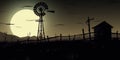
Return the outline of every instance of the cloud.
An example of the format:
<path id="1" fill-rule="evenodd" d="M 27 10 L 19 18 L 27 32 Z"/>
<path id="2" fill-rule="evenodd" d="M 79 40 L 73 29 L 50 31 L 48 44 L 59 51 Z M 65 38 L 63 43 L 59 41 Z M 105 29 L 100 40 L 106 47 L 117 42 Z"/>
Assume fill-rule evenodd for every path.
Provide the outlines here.
<path id="1" fill-rule="evenodd" d="M 26 8 L 30 8 L 34 6 L 27 5 L 23 7 Z"/>
<path id="2" fill-rule="evenodd" d="M 0 22 L 0 24 L 7 25 L 13 25 L 15 24 L 9 23 L 4 23 Z"/>
<path id="3" fill-rule="evenodd" d="M 66 24 L 56 24 L 56 26 L 64 26 Z"/>

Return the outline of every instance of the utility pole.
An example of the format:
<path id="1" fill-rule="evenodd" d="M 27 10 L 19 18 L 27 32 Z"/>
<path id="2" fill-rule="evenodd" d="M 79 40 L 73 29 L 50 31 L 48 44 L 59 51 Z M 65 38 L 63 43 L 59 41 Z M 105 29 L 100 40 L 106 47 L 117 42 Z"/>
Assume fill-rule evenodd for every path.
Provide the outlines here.
<path id="1" fill-rule="evenodd" d="M 89 40 L 91 40 L 91 25 L 90 24 L 91 20 L 94 20 L 94 18 L 91 18 L 91 19 L 88 17 L 87 21 L 86 21 L 88 25 L 88 29 L 89 35 Z"/>

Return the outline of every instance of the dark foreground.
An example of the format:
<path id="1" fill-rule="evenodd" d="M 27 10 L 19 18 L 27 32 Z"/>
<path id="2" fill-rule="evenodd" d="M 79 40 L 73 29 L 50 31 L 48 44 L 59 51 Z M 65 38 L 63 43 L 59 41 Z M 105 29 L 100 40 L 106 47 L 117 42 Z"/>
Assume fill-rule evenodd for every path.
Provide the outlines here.
<path id="1" fill-rule="evenodd" d="M 1 42 L 0 45 L 0 60 L 73 60 L 88 59 L 97 57 L 102 58 L 106 57 L 106 55 L 111 55 L 107 58 L 110 58 L 110 56 L 113 57 L 114 55 L 115 54 L 110 54 L 114 51 L 111 51 L 109 53 L 109 50 L 113 49 L 120 48 L 120 41 L 116 40 L 118 41 L 112 40 L 114 41 L 81 41 L 77 40 L 75 41 L 61 41 L 47 42 L 43 42 L 31 43 L 27 43 L 17 42 L 11 43 Z M 105 51 L 107 52 L 102 52 L 101 49 L 99 50 L 101 51 L 96 50 L 96 51 L 90 48 L 110 48 L 110 49 L 108 50 Z M 119 54 L 117 53 L 119 52 L 115 52 L 115 51 L 113 52 Z"/>

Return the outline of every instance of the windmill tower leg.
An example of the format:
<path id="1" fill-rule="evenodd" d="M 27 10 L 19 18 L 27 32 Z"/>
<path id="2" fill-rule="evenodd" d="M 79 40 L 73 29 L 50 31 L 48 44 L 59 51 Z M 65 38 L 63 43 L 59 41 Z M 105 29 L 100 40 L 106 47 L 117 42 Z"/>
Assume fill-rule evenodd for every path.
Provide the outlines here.
<path id="1" fill-rule="evenodd" d="M 37 40 L 39 40 L 40 36 L 39 38 L 40 33 L 39 35 L 40 31 L 39 27 L 40 29 L 40 23 L 38 23 L 38 27 L 37 36 Z"/>
<path id="2" fill-rule="evenodd" d="M 39 21 L 38 27 L 37 40 L 42 40 L 44 38 L 45 40 L 45 35 L 44 28 L 44 24 L 42 16 L 43 13 L 41 11 L 41 15 Z"/>

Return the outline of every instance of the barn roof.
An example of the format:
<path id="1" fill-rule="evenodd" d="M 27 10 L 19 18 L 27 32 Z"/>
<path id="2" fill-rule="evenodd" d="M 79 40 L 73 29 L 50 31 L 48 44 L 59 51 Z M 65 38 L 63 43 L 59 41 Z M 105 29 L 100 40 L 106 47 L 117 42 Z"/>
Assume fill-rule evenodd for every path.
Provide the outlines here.
<path id="1" fill-rule="evenodd" d="M 104 27 L 113 28 L 113 26 L 112 26 L 108 23 L 105 21 L 102 22 L 94 27 L 92 28 Z"/>

